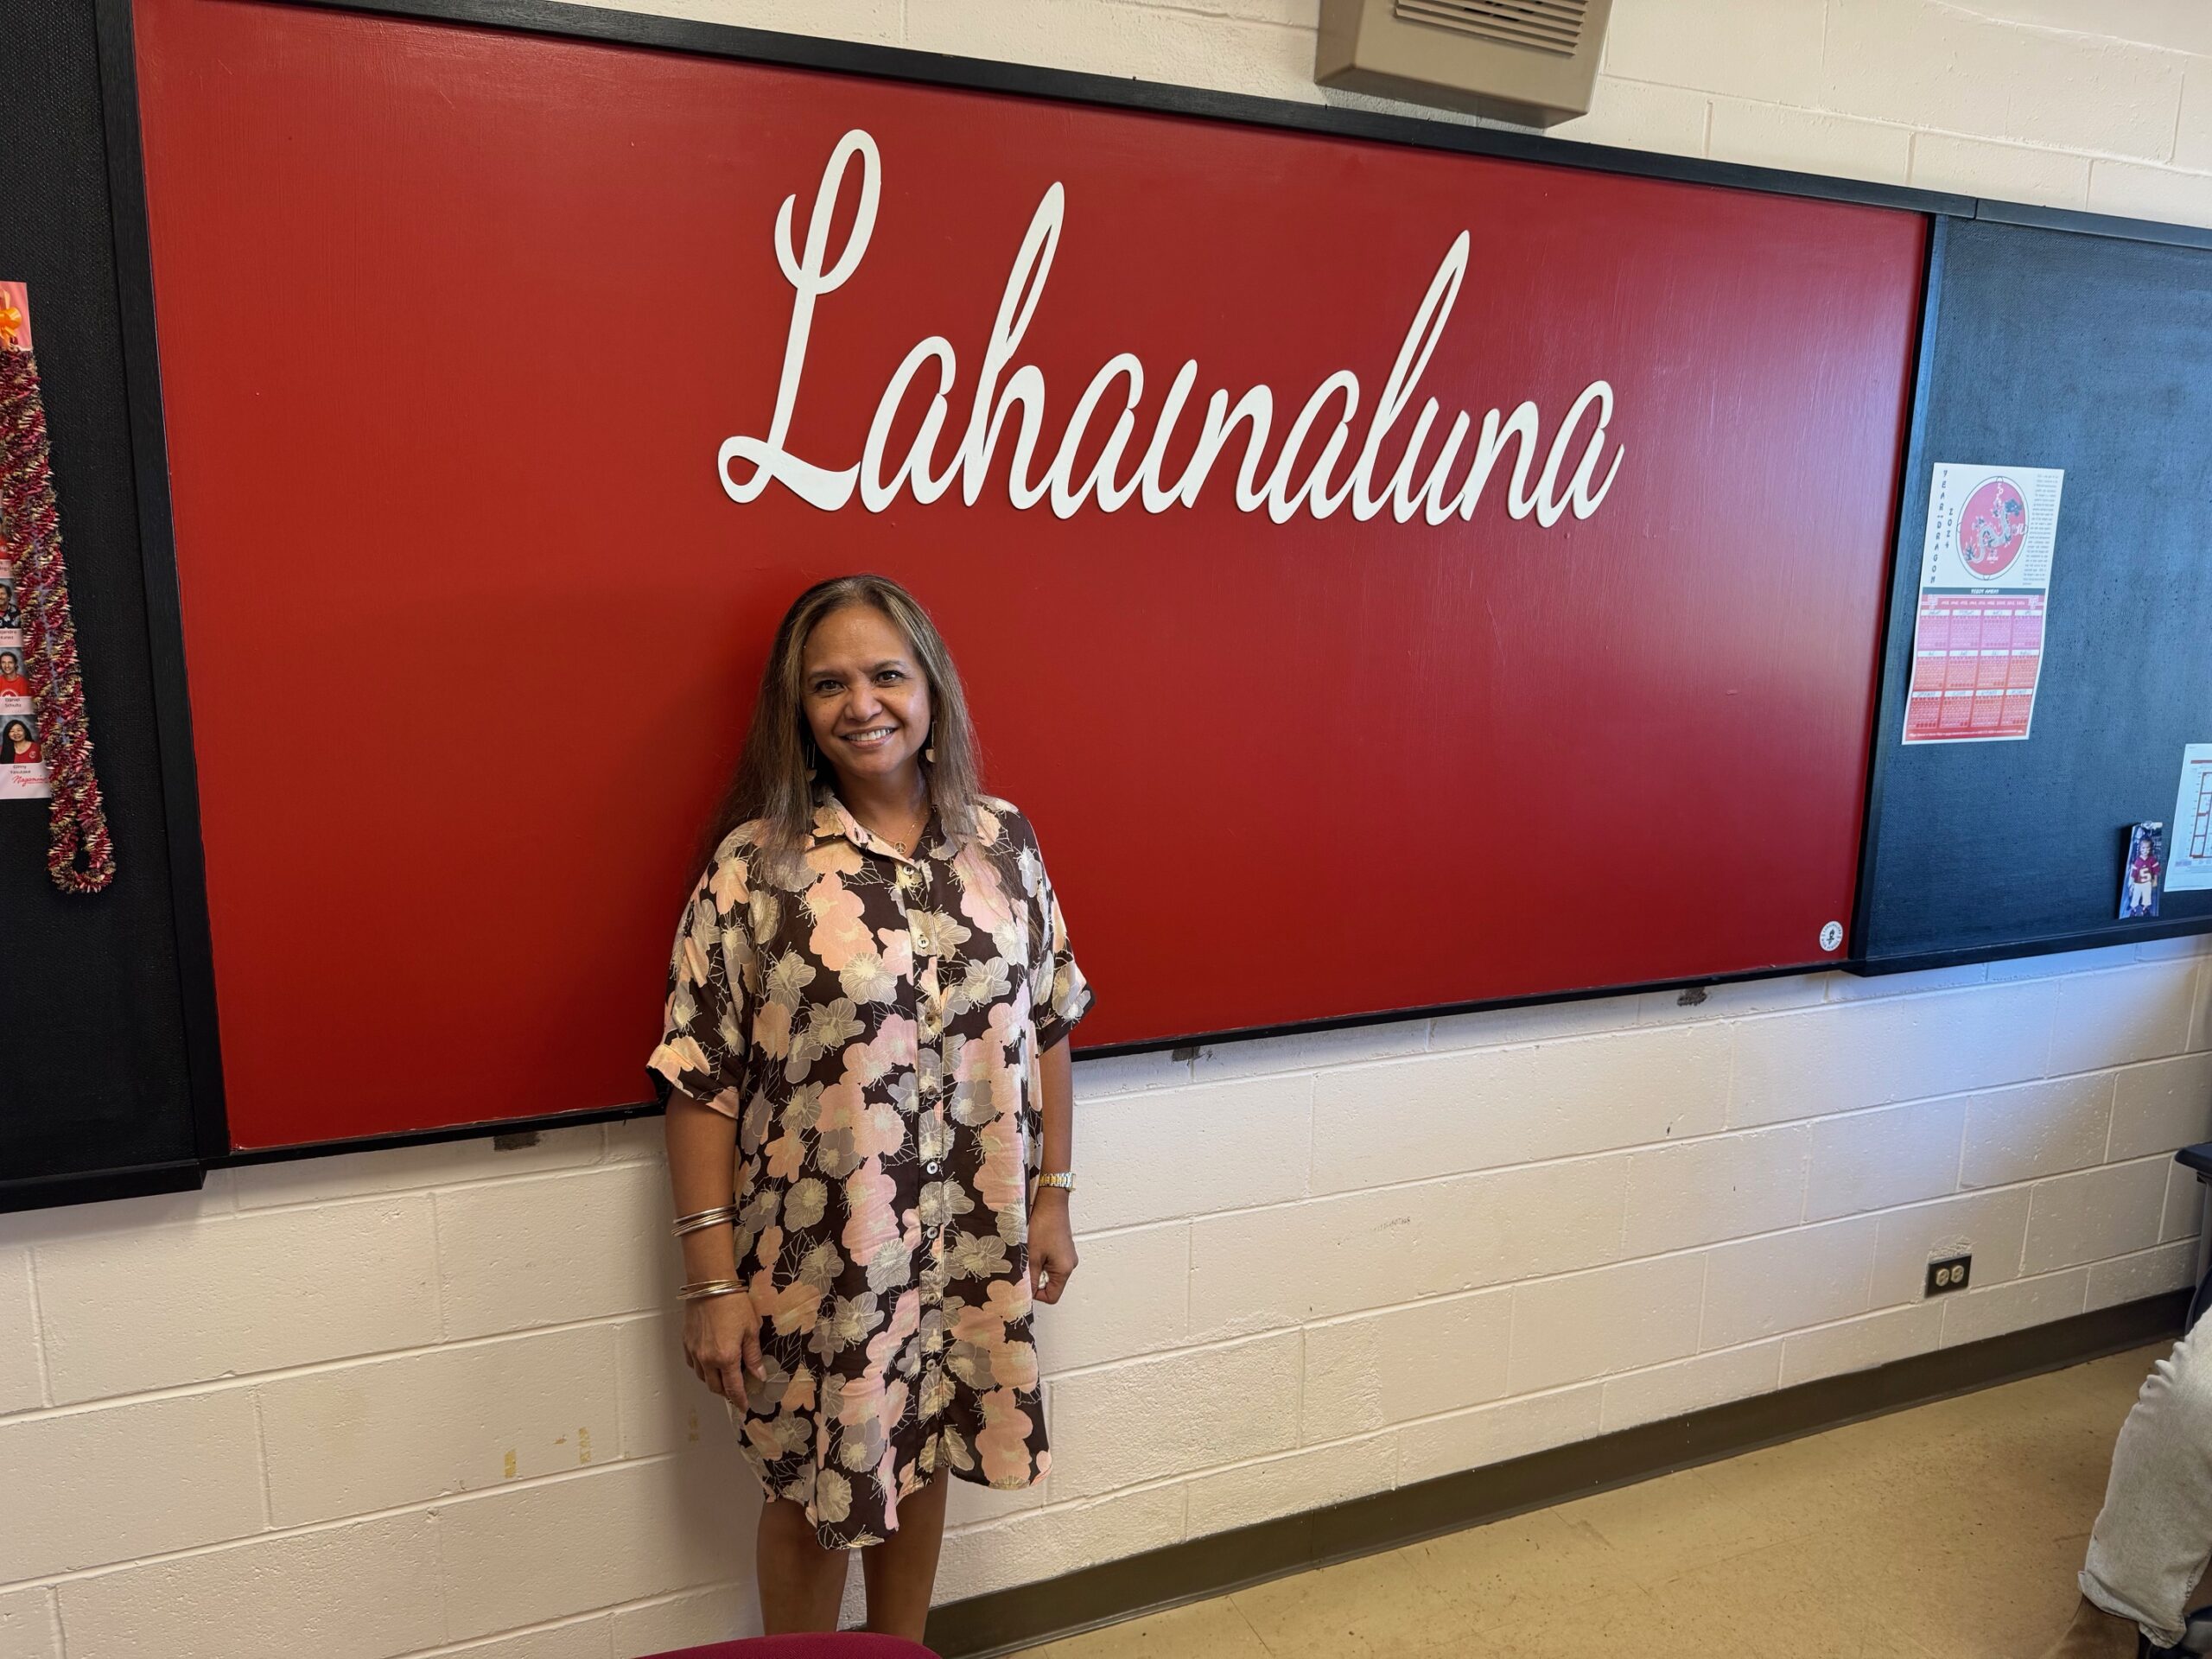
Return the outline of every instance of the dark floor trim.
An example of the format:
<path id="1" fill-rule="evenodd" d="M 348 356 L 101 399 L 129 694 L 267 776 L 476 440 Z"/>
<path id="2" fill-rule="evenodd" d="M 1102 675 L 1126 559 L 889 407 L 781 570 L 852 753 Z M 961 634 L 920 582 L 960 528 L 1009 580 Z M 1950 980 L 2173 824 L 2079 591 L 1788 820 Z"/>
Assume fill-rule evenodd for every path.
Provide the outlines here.
<path id="1" fill-rule="evenodd" d="M 2190 1296 L 2185 1290 L 2087 1313 L 1989 1339 L 1907 1358 L 1874 1370 L 1826 1379 L 1360 1499 L 1161 1548 L 1050 1580 L 949 1604 L 931 1612 L 927 1642 L 946 1659 L 982 1659 L 1191 1600 L 1529 1510 L 1915 1405 L 2000 1384 L 2179 1334 Z"/>

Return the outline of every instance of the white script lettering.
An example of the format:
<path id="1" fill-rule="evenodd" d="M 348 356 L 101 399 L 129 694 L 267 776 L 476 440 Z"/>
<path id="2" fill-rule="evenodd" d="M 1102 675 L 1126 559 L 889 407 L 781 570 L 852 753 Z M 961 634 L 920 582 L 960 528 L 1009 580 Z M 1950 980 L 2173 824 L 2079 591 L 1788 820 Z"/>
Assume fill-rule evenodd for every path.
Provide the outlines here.
<path id="1" fill-rule="evenodd" d="M 1608 496 L 1624 461 L 1624 445 L 1606 446 L 1615 395 L 1607 379 L 1589 381 L 1541 453 L 1541 414 L 1533 399 L 1472 415 L 1459 410 L 1421 479 L 1422 456 L 1443 410 L 1435 397 L 1423 398 L 1395 467 L 1378 484 L 1383 448 L 1409 407 L 1452 312 L 1470 264 L 1471 236 L 1461 231 L 1436 269 L 1353 449 L 1363 401 L 1360 378 L 1348 368 L 1328 374 L 1303 402 L 1268 461 L 1277 399 L 1268 385 L 1211 392 L 1192 453 L 1179 479 L 1164 477 L 1167 454 L 1199 375 L 1196 359 L 1185 362 L 1169 384 L 1139 460 L 1128 466 L 1147 378 L 1141 359 L 1125 351 L 1109 357 L 1073 404 L 1056 444 L 1046 442 L 1047 389 L 1042 369 L 1016 358 L 1045 291 L 1065 216 L 1065 192 L 1055 182 L 1044 193 L 1010 268 L 956 447 L 939 467 L 937 454 L 952 416 L 959 358 L 950 340 L 934 334 L 917 343 L 883 387 L 858 462 L 838 470 L 799 458 L 787 446 L 818 300 L 849 280 L 868 248 L 881 191 L 881 161 L 873 136 L 856 128 L 840 139 L 824 168 L 801 250 L 793 244 L 796 194 L 782 202 L 773 231 L 778 261 L 794 296 L 773 412 L 766 437 L 732 435 L 718 451 L 718 480 L 733 502 L 751 503 L 776 481 L 816 507 L 834 512 L 858 493 L 866 511 L 885 512 L 903 491 L 926 505 L 959 485 L 960 499 L 972 506 L 982 496 L 1009 420 L 1014 424 L 1004 475 L 1009 500 L 1020 510 L 1047 502 L 1055 517 L 1070 518 L 1089 502 L 1109 514 L 1135 499 L 1150 514 L 1197 505 L 1216 461 L 1245 429 L 1233 496 L 1236 510 L 1285 523 L 1302 511 L 1322 520 L 1347 503 L 1362 523 L 1389 509 L 1395 522 L 1470 520 L 1510 443 L 1514 460 L 1503 503 L 1509 515 L 1550 528 L 1567 515 L 1587 520 Z M 936 365 L 927 407 L 899 459 L 888 459 L 901 406 Z M 832 261 L 828 246 L 847 174 L 858 164 L 858 200 L 847 239 Z M 1478 432 L 1465 474 L 1454 485 L 1451 477 L 1471 430 Z M 1087 467 L 1094 426 L 1108 429 Z M 1587 424 L 1579 457 L 1573 444 Z"/>

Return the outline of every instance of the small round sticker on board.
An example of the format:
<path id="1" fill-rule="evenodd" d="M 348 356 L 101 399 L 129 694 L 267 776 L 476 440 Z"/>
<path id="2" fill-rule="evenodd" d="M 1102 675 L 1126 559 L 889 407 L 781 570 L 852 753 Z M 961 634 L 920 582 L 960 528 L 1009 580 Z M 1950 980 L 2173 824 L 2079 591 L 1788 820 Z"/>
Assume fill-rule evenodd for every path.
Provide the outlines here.
<path id="1" fill-rule="evenodd" d="M 1820 947 L 1825 951 L 1833 952 L 1840 946 L 1843 938 L 1843 929 L 1839 922 L 1831 920 L 1823 926 L 1819 936 Z"/>

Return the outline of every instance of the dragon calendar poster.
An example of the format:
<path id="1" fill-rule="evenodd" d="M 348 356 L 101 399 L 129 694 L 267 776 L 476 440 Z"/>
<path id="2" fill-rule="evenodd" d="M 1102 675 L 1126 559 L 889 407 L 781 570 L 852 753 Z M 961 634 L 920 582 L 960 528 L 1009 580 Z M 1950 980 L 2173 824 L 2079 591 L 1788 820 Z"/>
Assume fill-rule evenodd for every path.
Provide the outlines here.
<path id="1" fill-rule="evenodd" d="M 1906 744 L 2024 740 L 2030 735 L 2043 660 L 2049 591 L 2063 469 L 1937 462 L 1931 482 L 1903 741 Z"/>

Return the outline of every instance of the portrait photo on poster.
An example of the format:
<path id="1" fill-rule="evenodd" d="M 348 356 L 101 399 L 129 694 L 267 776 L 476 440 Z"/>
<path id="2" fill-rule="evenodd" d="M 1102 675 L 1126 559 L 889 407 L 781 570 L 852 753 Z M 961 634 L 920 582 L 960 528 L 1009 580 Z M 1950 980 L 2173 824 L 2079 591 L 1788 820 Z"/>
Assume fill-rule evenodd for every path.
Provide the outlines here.
<path id="1" fill-rule="evenodd" d="M 0 801 L 17 799 L 42 800 L 51 798 L 50 780 L 39 741 L 24 654 L 24 641 L 15 601 L 16 586 L 12 563 L 0 556 Z"/>
<path id="2" fill-rule="evenodd" d="M 2161 879 L 2164 873 L 2165 824 L 2159 822 L 2144 822 L 2128 828 L 2123 867 L 2118 915 L 2121 920 L 2155 918 L 2158 915 Z"/>
<path id="3" fill-rule="evenodd" d="M 35 724 L 27 707 L 22 713 L 0 713 L 0 799 L 46 799 L 52 794 L 48 772 L 36 735 Z"/>

